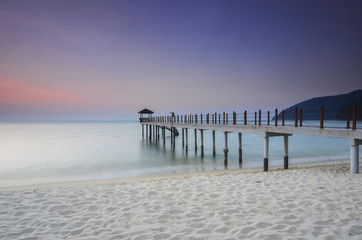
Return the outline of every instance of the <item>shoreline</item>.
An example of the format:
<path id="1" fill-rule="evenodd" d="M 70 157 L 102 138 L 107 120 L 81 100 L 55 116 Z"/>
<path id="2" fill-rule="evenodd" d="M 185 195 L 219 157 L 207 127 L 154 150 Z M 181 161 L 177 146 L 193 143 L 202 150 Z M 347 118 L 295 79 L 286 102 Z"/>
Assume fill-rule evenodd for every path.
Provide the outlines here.
<path id="1" fill-rule="evenodd" d="M 276 240 L 299 239 L 362 239 L 362 174 L 349 174 L 349 165 L 347 161 L 342 162 L 318 163 L 294 166 L 287 170 L 276 167 L 267 172 L 257 169 L 222 171 L 166 176 L 151 178 L 134 179 L 125 181 L 91 182 L 39 188 L 31 188 L 26 191 L 16 191 L 0 193 L 0 204 L 2 208 L 0 212 L 0 239 L 156 239 L 272 239 Z"/>
<path id="2" fill-rule="evenodd" d="M 238 174 L 253 173 L 268 173 L 263 171 L 262 167 L 258 167 L 256 168 L 247 168 L 231 169 L 208 171 L 204 171 L 187 173 L 165 174 L 160 175 L 156 176 L 134 177 L 128 178 L 115 178 L 100 180 L 85 180 L 66 182 L 45 183 L 39 184 L 35 184 L 16 186 L 4 187 L 0 187 L 0 193 L 16 192 L 29 191 L 34 191 L 47 189 L 60 188 L 84 187 L 93 186 L 109 185 L 120 184 L 128 184 L 142 182 L 150 182 L 166 180 L 173 179 L 185 179 L 197 177 L 208 176 L 221 176 Z M 269 166 L 269 172 L 278 171 L 286 171 L 298 169 L 318 167 L 326 166 L 343 165 L 349 165 L 349 160 L 335 160 L 333 161 L 327 161 L 311 163 L 301 163 L 294 165 L 288 167 L 290 168 L 285 170 L 282 166 Z"/>

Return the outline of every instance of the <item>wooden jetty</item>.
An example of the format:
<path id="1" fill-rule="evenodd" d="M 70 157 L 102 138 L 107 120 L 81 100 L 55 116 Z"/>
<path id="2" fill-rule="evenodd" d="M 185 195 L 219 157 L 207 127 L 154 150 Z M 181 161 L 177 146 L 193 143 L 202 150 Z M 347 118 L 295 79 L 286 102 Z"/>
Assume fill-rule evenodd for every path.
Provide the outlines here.
<path id="1" fill-rule="evenodd" d="M 279 115 L 277 109 L 275 109 L 274 118 L 272 118 L 269 110 L 266 115 L 262 115 L 261 110 L 253 113 L 251 117 L 247 115 L 247 110 L 240 114 L 233 112 L 229 119 L 229 113 L 197 114 L 176 115 L 172 112 L 170 116 L 159 116 L 155 117 L 149 116 L 146 121 L 141 121 L 143 139 L 145 134 L 144 129 L 146 126 L 146 137 L 159 139 L 161 130 L 164 145 L 165 143 L 165 130 L 171 131 L 171 146 L 175 147 L 175 138 L 178 134 L 177 128 L 182 129 L 182 146 L 188 152 L 188 130 L 193 128 L 195 135 L 195 150 L 197 150 L 197 132 L 200 131 L 201 149 L 201 156 L 204 156 L 204 131 L 212 131 L 213 145 L 213 155 L 216 155 L 215 136 L 215 131 L 219 131 L 224 133 L 225 144 L 223 149 L 225 167 L 228 163 L 228 133 L 238 133 L 239 157 L 239 163 L 242 164 L 242 134 L 256 134 L 264 138 L 264 171 L 268 171 L 269 159 L 269 137 L 284 137 L 284 169 L 288 169 L 289 165 L 288 150 L 288 138 L 294 134 L 315 136 L 319 136 L 345 138 L 349 139 L 350 151 L 350 173 L 359 173 L 359 147 L 362 143 L 362 129 L 357 127 L 357 107 L 353 106 L 353 113 L 351 118 L 351 110 L 347 108 L 345 127 L 340 127 L 341 121 L 338 121 L 338 127 L 335 121 L 325 121 L 325 112 L 323 107 L 321 107 L 320 118 L 318 122 L 318 126 L 311 125 L 307 122 L 303 121 L 303 116 L 308 113 L 301 110 L 295 109 L 294 121 L 286 121 L 283 110 Z"/>

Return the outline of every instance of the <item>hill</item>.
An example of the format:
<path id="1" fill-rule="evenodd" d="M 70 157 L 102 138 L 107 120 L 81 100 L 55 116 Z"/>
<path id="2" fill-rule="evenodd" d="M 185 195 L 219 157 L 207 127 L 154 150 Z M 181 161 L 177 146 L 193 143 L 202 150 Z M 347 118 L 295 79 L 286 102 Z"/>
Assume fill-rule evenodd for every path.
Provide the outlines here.
<path id="1" fill-rule="evenodd" d="M 295 108 L 302 109 L 303 111 L 303 120 L 316 120 L 320 119 L 320 110 L 322 105 L 324 108 L 324 120 L 346 120 L 347 108 L 351 108 L 351 119 L 352 117 L 353 107 L 356 103 L 357 107 L 357 120 L 362 120 L 362 90 L 355 90 L 355 91 L 345 94 L 313 98 L 299 103 L 292 106 L 284 110 L 285 114 L 285 119 L 290 120 L 294 119 L 295 115 Z M 281 118 L 281 112 L 278 116 L 278 118 Z"/>

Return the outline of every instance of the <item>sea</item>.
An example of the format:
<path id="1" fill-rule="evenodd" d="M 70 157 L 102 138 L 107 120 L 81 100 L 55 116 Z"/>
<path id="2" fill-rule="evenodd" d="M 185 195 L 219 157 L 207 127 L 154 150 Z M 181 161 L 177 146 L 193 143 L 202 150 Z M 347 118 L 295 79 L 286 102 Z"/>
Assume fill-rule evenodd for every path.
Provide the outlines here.
<path id="1" fill-rule="evenodd" d="M 175 148 L 171 147 L 170 133 L 167 132 L 165 146 L 161 137 L 159 141 L 142 138 L 142 128 L 139 122 L 133 121 L 121 122 L 39 122 L 17 123 L 0 123 L 0 188 L 5 188 L 38 184 L 64 183 L 69 182 L 135 178 L 201 172 L 205 171 L 224 170 L 224 134 L 216 131 L 216 157 L 212 153 L 212 131 L 204 131 L 204 157 L 201 157 L 199 131 L 197 143 L 199 148 L 195 150 L 194 130 L 189 130 L 189 147 L 187 152 L 182 147 L 182 140 L 181 135 L 176 138 Z M 349 148 L 348 139 L 298 135 L 289 136 L 289 162 L 290 166 L 297 164 L 328 161 L 333 161 L 349 159 Z M 228 170 L 242 168 L 263 168 L 263 138 L 257 135 L 243 134 L 243 165 L 239 166 L 238 153 L 238 133 L 228 133 L 229 153 Z M 283 137 L 272 137 L 270 141 L 269 152 L 270 166 L 283 166 Z"/>

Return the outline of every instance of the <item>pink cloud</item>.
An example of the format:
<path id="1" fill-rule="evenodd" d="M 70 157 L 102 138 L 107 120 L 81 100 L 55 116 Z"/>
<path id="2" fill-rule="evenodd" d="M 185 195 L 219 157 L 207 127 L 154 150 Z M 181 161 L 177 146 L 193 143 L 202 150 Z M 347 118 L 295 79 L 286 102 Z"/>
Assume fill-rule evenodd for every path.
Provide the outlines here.
<path id="1" fill-rule="evenodd" d="M 75 94 L 68 91 L 57 89 L 44 88 L 40 87 L 35 87 L 16 81 L 3 78 L 0 77 L 0 103 L 25 104 L 45 105 L 46 104 L 56 104 L 69 105 L 81 103 L 82 101 L 81 97 Z"/>

